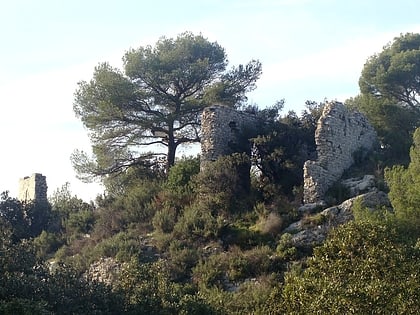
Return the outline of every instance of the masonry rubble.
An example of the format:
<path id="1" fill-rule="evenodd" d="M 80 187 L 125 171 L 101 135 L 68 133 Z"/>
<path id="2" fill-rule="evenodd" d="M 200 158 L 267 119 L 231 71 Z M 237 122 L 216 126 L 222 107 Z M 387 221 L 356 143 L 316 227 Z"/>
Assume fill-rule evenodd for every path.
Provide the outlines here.
<path id="1" fill-rule="evenodd" d="M 317 159 L 306 161 L 304 165 L 304 204 L 315 203 L 322 201 L 326 192 L 334 183 L 340 179 L 344 171 L 350 167 L 354 162 L 353 155 L 357 152 L 366 152 L 372 149 L 377 140 L 376 132 L 370 124 L 365 116 L 359 112 L 350 110 L 341 103 L 337 102 L 332 102 L 325 105 L 321 116 L 318 122 L 315 136 L 315 140 L 317 148 Z"/>

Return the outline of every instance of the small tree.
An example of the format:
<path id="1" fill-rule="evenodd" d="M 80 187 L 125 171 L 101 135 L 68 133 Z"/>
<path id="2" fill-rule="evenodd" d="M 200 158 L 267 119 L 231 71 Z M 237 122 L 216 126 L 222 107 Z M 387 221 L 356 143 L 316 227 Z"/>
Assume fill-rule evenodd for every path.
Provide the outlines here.
<path id="1" fill-rule="evenodd" d="M 303 273 L 298 275 L 291 273 L 286 275 L 283 293 L 285 313 L 291 314 L 418 314 L 420 310 L 418 302 L 420 298 L 419 273 L 420 252 L 418 248 L 399 242 L 400 235 L 394 229 L 367 222 L 354 222 L 354 221 L 337 229 L 321 247 L 315 248 L 313 257 L 309 259 L 308 267 Z"/>
<path id="2" fill-rule="evenodd" d="M 383 97 L 397 100 L 402 106 L 406 106 L 417 112 L 420 116 L 420 87 L 419 83 L 420 69 L 420 34 L 408 33 L 399 37 L 395 38 L 393 42 L 384 47 L 382 52 L 369 58 L 364 67 L 359 82 L 361 93 L 374 95 L 377 97 Z"/>
<path id="3" fill-rule="evenodd" d="M 391 169 L 387 169 L 385 173 L 385 177 L 390 189 L 389 196 L 397 217 L 402 223 L 407 232 L 412 231 L 416 237 L 420 236 L 420 232 L 418 231 L 420 223 L 420 127 L 415 132 L 413 138 L 413 145 L 410 152 L 411 161 L 407 169 L 401 166 L 396 166 Z"/>

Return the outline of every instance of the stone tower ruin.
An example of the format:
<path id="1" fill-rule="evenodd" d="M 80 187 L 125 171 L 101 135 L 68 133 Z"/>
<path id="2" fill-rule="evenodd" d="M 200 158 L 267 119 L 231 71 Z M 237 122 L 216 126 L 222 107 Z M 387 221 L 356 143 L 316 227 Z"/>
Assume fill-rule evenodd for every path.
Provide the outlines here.
<path id="1" fill-rule="evenodd" d="M 304 203 L 314 203 L 322 200 L 326 192 L 336 181 L 340 179 L 344 171 L 354 164 L 354 153 L 359 150 L 367 152 L 372 149 L 377 140 L 376 132 L 364 115 L 357 111 L 351 111 L 341 103 L 337 102 L 332 102 L 325 105 L 321 116 L 318 122 L 315 134 L 315 140 L 317 148 L 317 159 L 314 161 L 306 161 L 304 165 Z"/>
<path id="2" fill-rule="evenodd" d="M 236 148 L 241 139 L 241 135 L 247 130 L 251 130 L 257 128 L 257 120 L 256 116 L 250 113 L 241 112 L 229 107 L 221 105 L 214 105 L 204 109 L 201 120 L 201 166 L 202 170 L 209 162 L 216 161 L 218 157 L 228 155 L 237 152 Z"/>
<path id="3" fill-rule="evenodd" d="M 47 202 L 47 186 L 46 177 L 39 173 L 35 173 L 30 176 L 31 177 L 27 176 L 20 179 L 19 182 L 18 200 L 25 202 Z"/>

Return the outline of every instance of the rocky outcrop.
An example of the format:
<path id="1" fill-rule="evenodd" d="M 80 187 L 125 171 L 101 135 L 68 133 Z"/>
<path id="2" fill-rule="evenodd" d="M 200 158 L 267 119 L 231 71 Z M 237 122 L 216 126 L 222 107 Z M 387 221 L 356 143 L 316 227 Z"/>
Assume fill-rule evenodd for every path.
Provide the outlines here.
<path id="1" fill-rule="evenodd" d="M 116 281 L 124 266 L 125 265 L 110 257 L 102 258 L 90 265 L 89 269 L 86 275 L 88 279 L 100 282 L 108 285 L 112 285 Z"/>
<path id="2" fill-rule="evenodd" d="M 42 202 L 47 202 L 47 191 L 48 187 L 47 186 L 46 177 L 39 173 L 35 173 L 30 176 L 31 177 L 27 176 L 19 180 L 18 200 L 25 202 L 29 202 L 34 201 L 44 203 Z"/>
<path id="3" fill-rule="evenodd" d="M 347 189 L 350 197 L 354 197 L 359 195 L 370 191 L 376 187 L 377 183 L 374 175 L 363 175 L 365 176 L 355 178 L 351 178 L 343 180 L 340 181 L 341 185 Z"/>
<path id="4" fill-rule="evenodd" d="M 317 148 L 317 159 L 314 161 L 306 161 L 304 165 L 304 203 L 315 203 L 321 201 L 331 185 L 340 179 L 344 171 L 354 163 L 354 154 L 357 152 L 366 152 L 372 149 L 376 141 L 376 133 L 364 115 L 356 111 L 351 111 L 345 107 L 342 103 L 337 102 L 333 102 L 325 105 L 321 116 L 318 123 L 315 135 L 315 140 Z"/>
<path id="5" fill-rule="evenodd" d="M 352 198 L 345 201 L 338 206 L 330 207 L 317 214 L 304 216 L 301 220 L 292 224 L 284 230 L 286 232 L 292 234 L 292 245 L 299 247 L 310 247 L 321 244 L 326 238 L 331 229 L 339 225 L 346 223 L 354 218 L 352 208 L 356 201 L 360 201 L 362 205 L 374 211 L 380 207 L 385 207 L 392 211 L 392 207 L 386 193 L 376 190 L 372 191 Z"/>

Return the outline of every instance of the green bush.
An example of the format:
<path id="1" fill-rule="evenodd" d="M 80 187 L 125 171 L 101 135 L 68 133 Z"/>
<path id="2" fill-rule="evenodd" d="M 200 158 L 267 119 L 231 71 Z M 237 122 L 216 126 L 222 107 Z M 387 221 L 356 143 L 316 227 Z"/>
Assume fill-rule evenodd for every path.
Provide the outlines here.
<path id="1" fill-rule="evenodd" d="M 132 257 L 140 258 L 142 253 L 142 249 L 141 237 L 136 236 L 133 232 L 127 232 L 121 232 L 109 238 L 104 240 L 95 246 L 95 248 L 86 254 L 91 257 L 91 261 L 97 260 L 102 257 L 114 257 L 118 260 L 124 262 L 131 261 Z"/>
<path id="2" fill-rule="evenodd" d="M 420 282 L 418 270 L 420 269 L 420 251 L 412 245 L 400 242 L 400 236 L 396 229 L 368 222 L 351 222 L 336 229 L 322 246 L 315 248 L 313 257 L 309 259 L 308 267 L 302 274 L 290 273 L 286 276 L 283 294 L 284 300 L 285 313 L 292 314 L 342 314 L 350 312 L 357 314 L 418 314 L 420 310 L 418 302 L 420 298 Z"/>
<path id="3" fill-rule="evenodd" d="M 192 193 L 193 189 L 192 185 L 191 180 L 193 176 L 199 173 L 200 169 L 200 162 L 199 157 L 190 157 L 188 158 L 184 157 L 175 163 L 169 171 L 167 180 L 165 184 L 165 188 L 174 193 L 178 195 L 187 195 Z"/>
<path id="4" fill-rule="evenodd" d="M 124 292 L 126 299 L 128 303 L 127 308 L 129 314 L 213 314 L 212 308 L 203 299 L 187 286 L 181 286 L 170 281 L 170 275 L 164 264 L 160 262 L 141 264 L 134 260 L 123 270 L 117 287 Z"/>
<path id="5" fill-rule="evenodd" d="M 193 205 L 186 208 L 183 213 L 179 218 L 178 222 L 174 225 L 173 233 L 174 237 L 182 240 L 213 239 L 219 235 L 220 229 L 222 225 L 220 219 L 220 218 L 213 216 L 210 212 L 203 209 L 198 205 Z"/>
<path id="6" fill-rule="evenodd" d="M 32 241 L 35 247 L 37 257 L 41 259 L 46 259 L 52 254 L 56 252 L 61 245 L 63 245 L 63 241 L 60 237 L 53 233 L 45 232 L 47 231 L 42 231 L 42 233 Z"/>
<path id="7" fill-rule="evenodd" d="M 250 210 L 250 162 L 249 157 L 245 154 L 233 154 L 229 156 L 223 156 L 214 161 L 194 178 L 194 190 L 198 193 L 199 199 L 208 204 L 208 208 L 214 213 L 222 214 L 226 216 L 237 213 L 242 213 Z"/>
<path id="8" fill-rule="evenodd" d="M 158 232 L 163 233 L 170 233 L 173 231 L 176 221 L 176 217 L 177 217 L 174 209 L 165 207 L 165 208 L 156 211 L 156 212 L 152 220 L 153 226 Z"/>
<path id="9" fill-rule="evenodd" d="M 182 281 L 189 280 L 192 272 L 192 268 L 196 265 L 199 259 L 198 252 L 196 248 L 192 248 L 186 244 L 182 244 L 181 242 L 175 240 L 171 242 L 169 247 L 168 268 L 170 272 L 171 278 L 176 281 Z"/>
<path id="10" fill-rule="evenodd" d="M 292 240 L 292 235 L 288 233 L 283 233 L 278 243 L 276 249 L 276 255 L 281 259 L 288 261 L 292 260 L 297 258 L 297 250 L 295 246 L 293 245 Z"/>
<path id="11" fill-rule="evenodd" d="M 214 287 L 223 288 L 223 282 L 226 276 L 225 267 L 226 265 L 225 254 L 221 253 L 221 254 L 212 255 L 208 257 L 204 260 L 200 260 L 197 265 L 193 269 L 192 276 L 193 282 L 201 288 L 209 288 Z"/>

